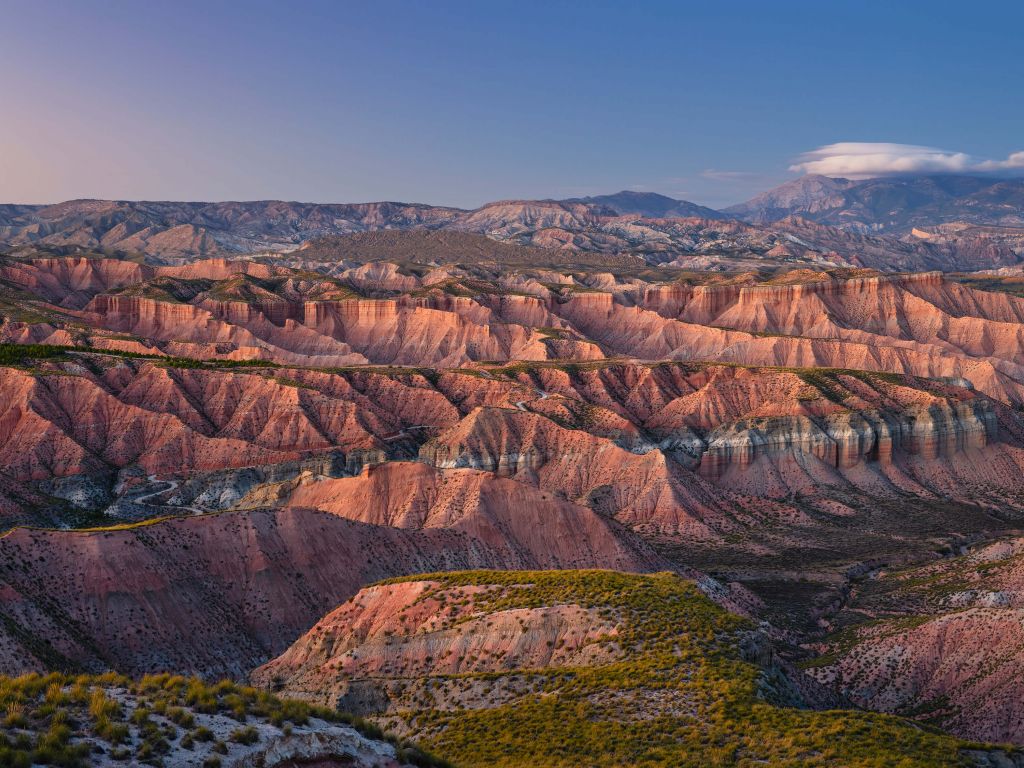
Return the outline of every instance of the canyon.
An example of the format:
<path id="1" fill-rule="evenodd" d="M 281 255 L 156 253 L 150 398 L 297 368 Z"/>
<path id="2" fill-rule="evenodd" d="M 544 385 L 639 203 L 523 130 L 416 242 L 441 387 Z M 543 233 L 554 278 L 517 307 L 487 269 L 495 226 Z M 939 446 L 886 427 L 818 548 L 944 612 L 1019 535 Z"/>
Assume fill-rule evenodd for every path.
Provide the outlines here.
<path id="1" fill-rule="evenodd" d="M 1024 743 L 1016 709 L 1014 576 L 1024 509 L 1024 300 L 1014 294 L 1012 274 L 881 273 L 854 259 L 701 272 L 675 261 L 590 245 L 552 250 L 516 228 L 522 211 L 510 202 L 500 244 L 468 226 L 375 230 L 369 224 L 428 217 L 419 207 L 359 209 L 363 231 L 339 236 L 326 226 L 286 252 L 195 258 L 187 248 L 171 259 L 37 251 L 0 259 L 0 675 L 59 670 L 228 677 L 364 717 L 461 765 L 487 764 L 477 728 L 509 723 L 493 747 L 532 755 L 526 736 L 549 706 L 583 708 L 633 746 L 652 722 L 674 735 L 668 751 L 730 735 L 746 760 L 796 759 L 783 732 L 812 745 L 817 764 L 881 765 L 857 734 L 860 727 L 909 742 L 908 764 L 1016 765 L 1017 754 L 958 740 Z M 562 203 L 529 207 L 530 226 L 608 226 L 592 208 L 669 203 L 625 198 Z M 697 623 L 682 634 L 652 625 L 651 611 Z M 746 714 L 717 722 L 710 701 L 721 693 Z M 663 652 L 677 665 L 669 680 L 644 677 Z M 832 745 L 807 734 L 842 731 L 850 734 Z M 713 676 L 712 688 L 694 686 L 693 674 Z M 916 731 L 915 718 L 950 734 Z"/>
<path id="2" fill-rule="evenodd" d="M 0 502 L 0 768 L 1024 768 L 1024 115 L 1023 3 L 917 8 L 897 3 L 534 3 L 149 3 L 13 0 L 0 11 Z"/>

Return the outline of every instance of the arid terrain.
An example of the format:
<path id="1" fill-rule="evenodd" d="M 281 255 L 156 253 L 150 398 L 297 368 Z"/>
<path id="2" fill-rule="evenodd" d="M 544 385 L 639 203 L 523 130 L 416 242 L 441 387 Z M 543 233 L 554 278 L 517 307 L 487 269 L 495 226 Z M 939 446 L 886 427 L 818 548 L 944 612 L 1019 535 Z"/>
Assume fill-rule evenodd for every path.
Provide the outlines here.
<path id="1" fill-rule="evenodd" d="M 16 709 L 35 695 L 81 707 L 94 688 L 114 697 L 134 731 L 103 750 L 141 749 L 167 723 L 145 726 L 151 674 L 225 678 L 372 720 L 362 734 L 318 715 L 314 736 L 261 720 L 252 727 L 272 741 L 341 739 L 360 765 L 768 765 L 876 766 L 896 764 L 880 745 L 898 744 L 899 765 L 1024 765 L 1024 725 L 1018 560 L 1024 556 L 1024 305 L 1013 185 L 912 188 L 920 206 L 888 221 L 869 217 L 879 185 L 808 179 L 725 213 L 656 195 L 631 193 L 558 201 L 505 201 L 470 210 L 406 204 L 142 203 L 91 201 L 0 208 L 0 620 L 0 674 L 38 676 L 0 683 Z M 208 751 L 179 748 L 187 729 L 166 740 L 165 765 L 204 764 Z M 259 749 L 237 741 L 224 759 L 257 766 Z M 52 722 L 26 709 L 23 743 Z M 78 729 L 65 735 L 61 749 L 106 736 Z M 160 681 L 178 708 L 192 683 Z M 431 751 L 379 740 L 378 725 Z M 227 717 L 234 698 L 192 718 Z M 221 694 L 243 699 L 269 695 L 225 687 Z M 275 754 L 283 766 L 321 758 Z"/>
<path id="2" fill-rule="evenodd" d="M 797 179 L 722 212 L 659 194 L 630 192 L 561 200 L 498 200 L 471 210 L 398 201 L 327 205 L 281 201 L 204 203 L 74 200 L 54 205 L 0 205 L 0 243 L 16 254 L 29 255 L 42 251 L 60 255 L 94 253 L 141 258 L 160 264 L 179 264 L 198 257 L 309 251 L 309 256 L 337 259 L 366 245 L 366 238 L 349 243 L 347 236 L 358 234 L 387 238 L 397 230 L 458 236 L 473 233 L 510 246 L 505 255 L 519 248 L 563 251 L 552 263 L 566 261 L 566 251 L 588 262 L 673 264 L 683 268 L 729 271 L 746 266 L 802 266 L 827 265 L 895 270 L 951 269 L 972 270 L 1018 264 L 1024 259 L 1024 188 L 1019 180 L 944 176 L 853 181 L 812 175 Z M 398 245 L 382 256 L 395 260 L 405 248 Z"/>

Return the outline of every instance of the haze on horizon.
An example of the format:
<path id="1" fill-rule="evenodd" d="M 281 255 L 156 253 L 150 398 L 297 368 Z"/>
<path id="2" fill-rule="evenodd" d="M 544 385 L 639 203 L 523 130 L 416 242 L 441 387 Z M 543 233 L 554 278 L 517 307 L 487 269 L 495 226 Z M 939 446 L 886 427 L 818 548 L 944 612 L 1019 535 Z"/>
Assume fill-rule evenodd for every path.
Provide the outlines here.
<path id="1" fill-rule="evenodd" d="M 1024 168 L 1024 62 L 1017 53 L 1024 6 L 1000 0 L 970 8 L 951 2 L 828 4 L 806 2 L 707 4 L 525 3 L 510 6 L 482 3 L 347 2 L 134 4 L 115 0 L 91 6 L 60 0 L 3 0 L 0 36 L 0 202 L 42 203 L 78 198 L 214 200 L 269 199 L 340 202 L 388 199 L 472 207 L 499 198 L 576 197 L 629 189 L 658 192 L 717 208 L 740 201 L 803 172 L 862 177 L 892 172 L 1021 173 Z"/>

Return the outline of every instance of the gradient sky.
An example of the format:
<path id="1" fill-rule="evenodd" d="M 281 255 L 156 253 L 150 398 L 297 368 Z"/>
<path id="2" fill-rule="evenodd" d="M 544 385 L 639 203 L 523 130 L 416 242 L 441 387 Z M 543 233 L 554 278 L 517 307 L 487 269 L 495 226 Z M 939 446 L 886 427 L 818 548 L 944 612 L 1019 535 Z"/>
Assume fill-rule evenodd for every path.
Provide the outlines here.
<path id="1" fill-rule="evenodd" d="M 575 196 L 631 189 L 657 191 L 715 206 L 733 203 L 796 175 L 787 169 L 804 153 L 838 142 L 886 142 L 921 145 L 997 160 L 1024 149 L 1024 2 L 1004 2 L 645 2 L 317 2 L 208 2 L 0 0 L 0 202 L 49 202 L 80 197 L 211 200 L 280 198 L 329 203 L 386 199 L 472 206 L 498 198 Z"/>

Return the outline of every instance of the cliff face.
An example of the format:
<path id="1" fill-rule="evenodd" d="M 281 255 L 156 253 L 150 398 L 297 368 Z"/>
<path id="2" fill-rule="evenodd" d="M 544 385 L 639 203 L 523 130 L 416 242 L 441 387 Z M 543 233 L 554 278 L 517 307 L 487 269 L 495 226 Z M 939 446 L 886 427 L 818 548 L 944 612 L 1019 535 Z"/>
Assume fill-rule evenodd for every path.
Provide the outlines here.
<path id="1" fill-rule="evenodd" d="M 894 452 L 930 460 L 984 448 L 998 436 L 998 426 L 995 411 L 987 401 L 972 401 L 965 403 L 940 403 L 895 414 L 865 412 L 832 414 L 817 421 L 808 416 L 776 417 L 737 422 L 717 428 L 708 434 L 706 451 L 700 462 L 701 474 L 717 479 L 730 470 L 742 472 L 762 457 L 807 455 L 838 469 L 848 469 L 866 461 L 876 461 L 884 465 L 891 464 Z"/>
<path id="2" fill-rule="evenodd" d="M 402 274 L 394 264 L 335 268 L 330 277 L 249 262 L 204 261 L 181 267 L 144 267 L 114 260 L 46 259 L 0 265 L 6 280 L 40 299 L 11 298 L 23 308 L 0 327 L 0 341 L 84 344 L 206 359 L 253 359 L 325 367 L 365 364 L 454 367 L 491 361 L 592 360 L 613 357 L 648 360 L 717 361 L 747 365 L 848 368 L 962 379 L 1001 402 L 1024 403 L 1024 299 L 975 290 L 931 272 L 905 276 L 838 276 L 805 270 L 758 284 L 753 277 L 702 285 L 652 283 L 605 274 L 564 274 L 532 269 L 511 277 L 497 269 L 448 267 L 423 274 Z"/>
<path id="3" fill-rule="evenodd" d="M 601 364 L 572 371 L 556 366 L 493 368 L 484 373 L 350 370 L 335 373 L 296 368 L 198 369 L 92 354 L 72 354 L 32 369 L 0 367 L 0 383 L 9 396 L 0 413 L 0 452 L 8 480 L 44 483 L 80 474 L 123 478 L 135 469 L 164 478 L 260 466 L 296 467 L 224 491 L 230 499 L 315 506 L 368 522 L 393 526 L 467 526 L 478 536 L 529 540 L 535 525 L 515 509 L 548 509 L 549 519 L 602 531 L 601 515 L 637 530 L 696 540 L 713 540 L 736 529 L 736 491 L 783 502 L 794 492 L 827 497 L 817 486 L 839 483 L 874 494 L 880 481 L 926 499 L 938 494 L 962 497 L 964 481 L 1000 493 L 1012 489 L 1024 431 L 1008 409 L 958 384 L 842 371 L 788 371 L 717 366 Z M 334 503 L 334 491 L 298 476 L 315 470 L 308 460 L 320 455 L 347 474 L 383 461 L 417 459 L 423 464 L 399 464 L 375 471 L 358 482 L 338 481 L 345 503 Z M 559 556 L 584 563 L 588 546 L 607 553 L 619 534 L 603 533 L 608 539 Z M 182 487 L 175 503 L 212 498 L 199 481 Z M 386 510 L 371 503 L 375 493 L 391 501 Z M 274 485 L 262 493 L 253 482 Z"/>

